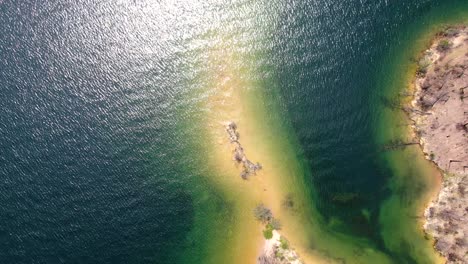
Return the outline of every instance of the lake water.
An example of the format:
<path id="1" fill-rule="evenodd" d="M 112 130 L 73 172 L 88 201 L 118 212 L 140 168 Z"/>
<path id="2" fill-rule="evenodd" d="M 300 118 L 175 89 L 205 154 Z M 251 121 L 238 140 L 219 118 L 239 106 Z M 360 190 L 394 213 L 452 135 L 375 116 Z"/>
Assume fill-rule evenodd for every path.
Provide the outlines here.
<path id="1" fill-rule="evenodd" d="M 208 109 L 200 108 L 213 82 L 212 72 L 223 62 L 209 63 L 228 52 L 238 77 L 252 83 L 250 99 L 266 119 L 253 119 L 261 126 L 262 122 L 271 123 L 281 136 L 273 149 L 282 150 L 283 142 L 292 149 L 286 154 L 298 161 L 293 174 L 304 182 L 302 199 L 312 206 L 300 217 L 319 222 L 309 229 L 311 234 L 322 232 L 336 238 L 333 246 L 312 237 L 313 248 L 337 262 L 357 263 L 353 255 L 336 252 L 343 246 L 364 244 L 393 263 L 432 263 L 437 256 L 421 229 L 421 208 L 438 183 L 433 169 L 416 147 L 392 152 L 382 151 L 383 145 L 395 139 L 406 139 L 405 117 L 384 107 L 382 98 L 393 98 L 406 87 L 414 59 L 434 32 L 446 24 L 468 20 L 468 2 L 460 0 L 446 1 L 415 0 L 411 1 L 253 1 L 26 1 L 0 1 L 0 263 L 211 263 L 218 256 L 232 256 L 225 263 L 240 263 L 225 234 L 237 231 L 227 219 L 237 219 L 225 193 L 238 191 L 218 188 L 208 175 L 215 173 L 203 160 L 209 153 L 203 133 Z M 212 50 L 222 51 L 214 60 Z M 363 257 L 367 263 L 375 263 L 371 258 Z M 355 252 L 360 257 L 369 253 Z"/>

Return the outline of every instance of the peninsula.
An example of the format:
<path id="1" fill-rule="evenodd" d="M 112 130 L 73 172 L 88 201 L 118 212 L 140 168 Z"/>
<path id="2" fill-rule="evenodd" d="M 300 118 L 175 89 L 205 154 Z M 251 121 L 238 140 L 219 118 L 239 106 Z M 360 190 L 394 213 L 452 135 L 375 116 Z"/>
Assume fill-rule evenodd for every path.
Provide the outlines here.
<path id="1" fill-rule="evenodd" d="M 447 259 L 448 263 L 468 263 L 468 194 L 468 67 L 468 27 L 460 25 L 448 28 L 438 34 L 434 40 L 430 48 L 423 53 L 419 61 L 415 83 L 414 97 L 408 112 L 415 132 L 426 158 L 434 162 L 442 172 L 444 176 L 443 185 L 438 196 L 428 207 L 425 211 L 426 222 L 424 226 L 426 232 L 435 238 L 435 248 Z"/>

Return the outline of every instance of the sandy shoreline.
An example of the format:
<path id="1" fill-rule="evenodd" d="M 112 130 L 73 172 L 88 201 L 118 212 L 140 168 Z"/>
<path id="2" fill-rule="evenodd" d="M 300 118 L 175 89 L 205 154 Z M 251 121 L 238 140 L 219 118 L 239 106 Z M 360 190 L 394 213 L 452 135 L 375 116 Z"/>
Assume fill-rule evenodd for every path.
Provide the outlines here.
<path id="1" fill-rule="evenodd" d="M 438 34 L 430 48 L 424 52 L 418 63 L 418 76 L 415 82 L 414 98 L 410 107 L 406 110 L 410 118 L 414 122 L 413 127 L 426 158 L 434 162 L 445 173 L 443 185 L 437 198 L 431 202 L 425 211 L 426 221 L 424 225 L 425 231 L 436 239 L 435 248 L 451 263 L 468 263 L 468 227 L 466 223 L 468 219 L 468 195 L 465 195 L 465 190 L 468 186 L 468 133 L 468 101 L 468 89 L 464 90 L 468 85 L 468 29 L 463 25 L 449 28 Z"/>
<path id="2" fill-rule="evenodd" d="M 271 140 L 267 132 L 260 129 L 258 122 L 253 117 L 259 113 L 248 104 L 247 99 L 249 91 L 248 87 L 255 86 L 243 78 L 239 78 L 241 69 L 235 69 L 235 59 L 226 52 L 221 49 L 212 53 L 211 62 L 218 67 L 213 72 L 215 77 L 213 86 L 217 87 L 207 93 L 206 108 L 208 125 L 205 137 L 213 144 L 210 148 L 211 156 L 209 162 L 218 176 L 210 179 L 219 187 L 235 202 L 238 219 L 233 247 L 237 253 L 236 258 L 236 263 L 256 263 L 258 257 L 263 251 L 265 243 L 262 232 L 263 227 L 256 221 L 253 215 L 253 208 L 260 203 L 264 203 L 280 219 L 284 227 L 281 233 L 287 236 L 288 240 L 298 248 L 301 244 L 301 239 L 297 237 L 296 228 L 301 228 L 298 223 L 289 223 L 283 213 L 281 202 L 290 190 L 287 182 L 282 181 L 282 174 L 286 175 L 286 168 L 270 154 L 270 146 L 267 142 Z M 237 164 L 233 157 L 236 147 L 232 144 L 229 136 L 226 132 L 226 124 L 232 121 L 237 124 L 244 153 L 250 160 L 261 163 L 262 169 L 249 176 L 247 181 L 240 176 L 243 170 L 242 164 Z M 300 255 L 308 258 L 305 249 Z M 266 124 L 260 127 L 268 127 Z"/>

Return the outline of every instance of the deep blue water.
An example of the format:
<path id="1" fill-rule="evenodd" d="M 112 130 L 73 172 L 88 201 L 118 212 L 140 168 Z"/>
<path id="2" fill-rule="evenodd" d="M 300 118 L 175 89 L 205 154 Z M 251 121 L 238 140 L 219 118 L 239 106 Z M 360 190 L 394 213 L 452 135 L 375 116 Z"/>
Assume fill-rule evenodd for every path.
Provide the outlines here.
<path id="1" fill-rule="evenodd" d="M 176 263 L 185 251 L 201 246 L 186 238 L 192 228 L 196 205 L 192 193 L 199 189 L 208 188 L 202 180 L 194 187 L 197 177 L 183 166 L 192 161 L 176 130 L 181 117 L 177 115 L 180 95 L 191 88 L 184 86 L 185 80 L 192 78 L 190 71 L 181 71 L 187 63 L 187 54 L 205 48 L 191 45 L 203 31 L 198 23 L 209 23 L 211 17 L 203 17 L 204 9 L 222 18 L 223 10 L 239 8 L 235 3 L 198 3 L 196 7 L 188 2 L 112 1 L 0 1 L 0 263 Z M 450 16 L 450 12 L 459 8 L 467 9 L 465 1 L 324 1 L 300 0 L 275 3 L 280 11 L 275 19 L 270 55 L 265 63 L 278 82 L 282 103 L 313 172 L 310 181 L 318 191 L 317 207 L 326 218 L 336 217 L 346 224 L 337 231 L 370 238 L 382 247 L 377 216 L 380 204 L 390 194 L 385 182 L 391 174 L 377 162 L 379 147 L 371 139 L 375 132 L 373 111 L 378 107 L 377 98 L 384 92 L 375 77 L 380 74 L 382 59 L 410 25 L 425 26 L 438 19 L 426 17 L 440 9 L 440 16 Z M 353 199 L 347 202 L 338 202 L 336 196 L 353 193 Z M 362 219 L 362 208 L 372 212 L 370 223 Z M 242 1 L 241 5 L 251 6 L 255 1 Z M 197 22 L 190 22 L 191 16 L 199 16 Z"/>

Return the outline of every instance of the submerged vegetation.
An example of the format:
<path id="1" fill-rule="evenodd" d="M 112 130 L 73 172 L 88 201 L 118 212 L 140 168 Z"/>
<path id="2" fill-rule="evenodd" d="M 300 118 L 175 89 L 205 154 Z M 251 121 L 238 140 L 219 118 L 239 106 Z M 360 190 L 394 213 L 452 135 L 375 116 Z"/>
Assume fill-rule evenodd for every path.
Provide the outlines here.
<path id="1" fill-rule="evenodd" d="M 331 198 L 333 202 L 343 204 L 347 204 L 355 201 L 359 199 L 359 194 L 357 193 L 349 192 L 346 192 L 342 193 L 337 193 L 331 196 L 333 197 Z"/>

